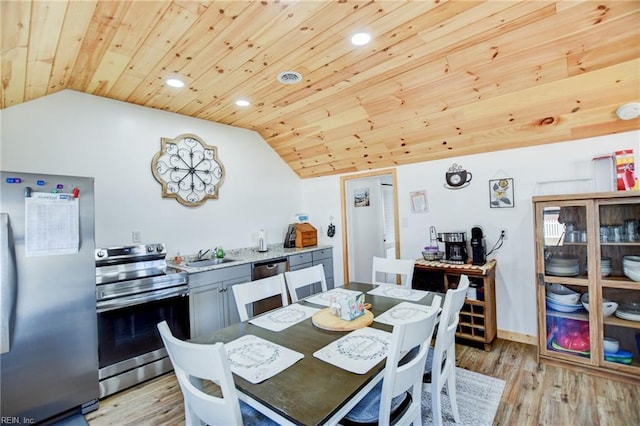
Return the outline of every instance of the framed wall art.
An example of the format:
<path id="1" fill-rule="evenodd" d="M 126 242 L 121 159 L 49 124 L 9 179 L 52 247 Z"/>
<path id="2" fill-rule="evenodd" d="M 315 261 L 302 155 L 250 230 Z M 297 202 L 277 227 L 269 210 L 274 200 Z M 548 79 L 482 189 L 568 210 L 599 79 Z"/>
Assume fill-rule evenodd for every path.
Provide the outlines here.
<path id="1" fill-rule="evenodd" d="M 513 178 L 501 178 L 499 179 L 495 179 L 489 180 L 490 196 L 490 208 L 514 208 L 514 182 Z"/>
<path id="2" fill-rule="evenodd" d="M 363 188 L 359 189 L 354 190 L 354 207 L 365 207 L 370 205 L 369 194 L 369 188 Z"/>
<path id="3" fill-rule="evenodd" d="M 219 189 L 224 182 L 225 170 L 217 155 L 217 147 L 208 145 L 195 134 L 182 134 L 173 139 L 169 138 L 161 138 L 161 149 L 153 156 L 151 169 L 154 177 L 162 186 L 162 198 L 173 198 L 183 205 L 193 207 L 201 205 L 209 199 L 218 199 Z"/>
<path id="4" fill-rule="evenodd" d="M 422 190 L 420 191 L 415 191 L 410 193 L 411 203 L 411 207 L 412 213 L 419 213 L 428 212 L 428 207 L 427 203 L 426 190 Z"/>

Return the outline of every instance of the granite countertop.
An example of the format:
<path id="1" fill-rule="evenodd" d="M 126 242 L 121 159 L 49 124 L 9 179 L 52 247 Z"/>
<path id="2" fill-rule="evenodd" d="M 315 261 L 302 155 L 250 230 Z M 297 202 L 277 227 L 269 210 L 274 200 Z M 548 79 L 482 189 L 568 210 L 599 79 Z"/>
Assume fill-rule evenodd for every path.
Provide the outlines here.
<path id="1" fill-rule="evenodd" d="M 253 247 L 237 249 L 231 249 L 225 252 L 225 258 L 229 259 L 233 259 L 233 261 L 217 264 L 195 267 L 185 265 L 197 259 L 197 254 L 183 256 L 181 264 L 176 264 L 173 258 L 167 260 L 167 266 L 182 271 L 189 273 L 194 273 L 251 263 L 264 261 L 317 250 L 332 248 L 332 245 L 318 245 L 301 248 L 284 248 L 282 244 L 268 245 L 268 252 L 258 252 L 257 248 Z"/>

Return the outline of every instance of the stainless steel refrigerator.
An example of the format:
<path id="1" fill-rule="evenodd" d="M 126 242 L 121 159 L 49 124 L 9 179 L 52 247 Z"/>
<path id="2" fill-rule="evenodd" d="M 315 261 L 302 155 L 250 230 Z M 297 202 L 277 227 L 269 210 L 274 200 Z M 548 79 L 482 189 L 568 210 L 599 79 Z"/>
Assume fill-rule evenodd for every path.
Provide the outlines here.
<path id="1" fill-rule="evenodd" d="M 94 227 L 94 178 L 6 172 L 2 171 L 0 187 L 0 273 L 2 294 L 0 300 L 0 341 L 1 345 L 0 410 L 2 418 L 8 422 L 23 424 L 60 419 L 72 414 L 97 409 L 98 389 L 98 350 L 95 296 Z"/>

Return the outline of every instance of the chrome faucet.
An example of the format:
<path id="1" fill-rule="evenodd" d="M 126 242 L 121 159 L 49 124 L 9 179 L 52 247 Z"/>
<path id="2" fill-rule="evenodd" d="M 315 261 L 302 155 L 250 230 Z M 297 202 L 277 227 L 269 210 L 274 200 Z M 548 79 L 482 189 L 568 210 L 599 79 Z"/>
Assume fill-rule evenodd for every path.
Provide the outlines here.
<path id="1" fill-rule="evenodd" d="M 200 249 L 197 255 L 197 259 L 199 260 L 202 260 L 205 255 L 210 251 L 209 249 L 203 250 L 205 249 Z"/>

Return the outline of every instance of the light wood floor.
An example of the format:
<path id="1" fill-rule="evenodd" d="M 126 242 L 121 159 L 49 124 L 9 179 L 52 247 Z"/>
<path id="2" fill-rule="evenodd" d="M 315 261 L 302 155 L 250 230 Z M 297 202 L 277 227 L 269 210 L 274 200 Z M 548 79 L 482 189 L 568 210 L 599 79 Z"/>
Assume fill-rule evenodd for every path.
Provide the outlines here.
<path id="1" fill-rule="evenodd" d="M 569 426 L 602 425 L 623 426 L 640 425 L 640 386 L 601 378 L 549 365 L 538 365 L 536 361 L 536 347 L 529 345 L 498 339 L 491 352 L 457 344 L 457 366 L 505 380 L 506 384 L 494 425 L 548 425 Z M 99 409 L 86 415 L 90 426 L 117 425 L 184 425 L 184 416 L 182 396 L 174 375 L 171 373 L 102 400 Z"/>

